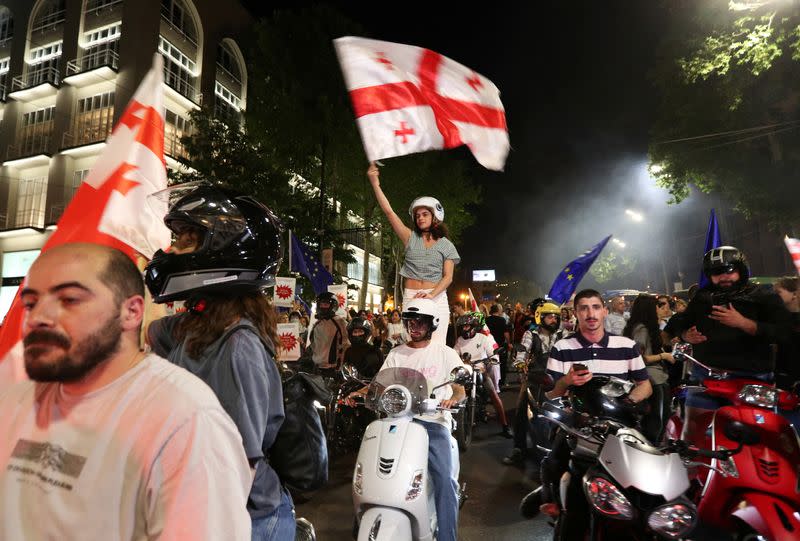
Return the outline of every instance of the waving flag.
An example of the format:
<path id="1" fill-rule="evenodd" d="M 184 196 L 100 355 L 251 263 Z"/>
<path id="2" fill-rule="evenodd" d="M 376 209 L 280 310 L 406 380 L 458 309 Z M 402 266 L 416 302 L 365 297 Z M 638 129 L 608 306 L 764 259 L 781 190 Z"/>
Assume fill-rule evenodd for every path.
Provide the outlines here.
<path id="1" fill-rule="evenodd" d="M 504 110 L 497 87 L 489 80 L 463 65 L 430 50 L 414 46 L 354 37 L 345 37 L 333 40 L 369 161 L 436 149 L 446 149 L 467 145 L 479 163 L 489 169 L 502 171 L 510 147 Z"/>
<path id="2" fill-rule="evenodd" d="M 784 241 L 792 259 L 794 265 L 798 273 L 800 274 L 800 239 L 792 238 L 785 236 Z"/>
<path id="3" fill-rule="evenodd" d="M 290 271 L 293 270 L 307 277 L 311 283 L 315 293 L 317 295 L 327 290 L 327 286 L 333 283 L 333 277 L 324 267 L 317 258 L 312 255 L 312 250 L 298 239 L 290 232 Z"/>
<path id="4" fill-rule="evenodd" d="M 558 304 L 562 304 L 568 300 L 575 291 L 579 283 L 588 271 L 612 236 L 610 235 L 597 244 L 591 249 L 565 266 L 555 280 L 547 296 L 552 299 Z"/>
<path id="5" fill-rule="evenodd" d="M 703 255 L 714 248 L 722 246 L 720 231 L 714 209 L 711 209 L 704 250 Z M 709 280 L 701 270 L 698 283 L 701 288 L 706 286 L 709 284 Z"/>
<path id="6" fill-rule="evenodd" d="M 156 203 L 146 201 L 149 194 L 166 188 L 166 170 L 163 152 L 164 145 L 163 64 L 162 56 L 155 55 L 154 63 L 121 116 L 103 151 L 85 181 L 80 187 L 57 224 L 57 228 L 42 249 L 43 252 L 52 247 L 73 242 L 82 242 L 106 245 L 119 249 L 135 260 L 137 252 L 148 258 L 158 249 L 168 246 L 170 233 L 161 220 L 166 212 L 166 202 L 162 210 Z M 22 310 L 18 295 L 13 303 L 0 332 L 0 382 L 16 381 L 25 377 L 22 367 L 21 348 L 15 347 L 21 339 Z"/>

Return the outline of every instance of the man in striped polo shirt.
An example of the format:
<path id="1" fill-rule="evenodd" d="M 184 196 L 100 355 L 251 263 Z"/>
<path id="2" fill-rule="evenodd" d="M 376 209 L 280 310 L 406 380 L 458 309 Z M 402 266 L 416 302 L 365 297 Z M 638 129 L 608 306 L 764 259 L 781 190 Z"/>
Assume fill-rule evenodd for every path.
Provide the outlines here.
<path id="1" fill-rule="evenodd" d="M 554 379 L 555 387 L 544 395 L 550 400 L 563 396 L 571 385 L 580 386 L 591 380 L 594 374 L 614 376 L 635 382 L 636 385 L 627 398 L 636 403 L 646 400 L 652 392 L 644 362 L 634 341 L 625 337 L 607 334 L 604 329 L 604 320 L 608 313 L 600 293 L 591 289 L 584 289 L 575 296 L 574 304 L 578 325 L 578 332 L 571 336 L 560 340 L 553 345 L 547 364 L 547 371 Z M 564 433 L 559 431 L 554 439 L 552 450 L 541 464 L 541 475 L 542 485 L 523 499 L 520 509 L 524 517 L 531 518 L 540 510 L 551 515 L 558 515 L 558 507 L 553 503 L 553 492 L 569 463 L 570 450 Z M 579 479 L 572 479 L 568 492 L 570 519 L 563 524 L 578 536 L 582 534 L 588 512 Z"/>

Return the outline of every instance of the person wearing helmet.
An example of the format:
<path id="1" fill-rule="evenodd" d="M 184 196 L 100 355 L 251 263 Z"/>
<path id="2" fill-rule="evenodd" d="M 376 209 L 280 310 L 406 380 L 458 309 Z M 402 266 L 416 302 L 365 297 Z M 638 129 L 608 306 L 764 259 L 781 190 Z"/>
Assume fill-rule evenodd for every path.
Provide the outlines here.
<path id="1" fill-rule="evenodd" d="M 267 207 L 250 197 L 225 188 L 204 183 L 168 189 L 164 195 L 173 201 L 163 222 L 175 233 L 176 240 L 171 250 L 157 252 L 145 269 L 145 282 L 156 304 L 182 299 L 188 308 L 187 312 L 152 321 L 146 333 L 153 351 L 198 376 L 214 391 L 223 407 L 238 428 L 253 478 L 247 505 L 252 525 L 252 539 L 292 539 L 296 531 L 292 499 L 267 459 L 284 418 L 282 385 L 274 351 L 277 342 L 276 312 L 264 290 L 273 285 L 282 257 L 282 225 Z"/>
<path id="2" fill-rule="evenodd" d="M 522 373 L 520 389 L 514 423 L 514 446 L 508 456 L 504 457 L 502 462 L 506 465 L 523 466 L 527 455 L 527 438 L 529 422 L 528 413 L 527 374 L 529 370 L 545 370 L 550 351 L 553 345 L 568 334 L 560 330 L 560 307 L 549 300 L 543 299 L 537 299 L 529 305 L 534 307 L 534 325 L 524 333 L 514 363 Z"/>
<path id="3" fill-rule="evenodd" d="M 464 354 L 468 354 L 470 360 L 475 361 L 483 359 L 499 361 L 492 338 L 480 332 L 483 327 L 481 313 L 467 313 L 457 319 L 455 327 L 458 334 L 454 348 L 463 359 Z M 495 379 L 491 377 L 483 362 L 473 368 L 486 372 L 483 382 L 484 388 L 491 400 L 497 414 L 498 420 L 502 428 L 501 435 L 507 438 L 513 438 L 507 419 L 505 410 L 497 390 Z"/>
<path id="4" fill-rule="evenodd" d="M 452 282 L 454 267 L 460 261 L 460 257 L 453 243 L 447 238 L 448 234 L 444 221 L 444 210 L 439 200 L 428 196 L 416 198 L 409 207 L 409 214 L 413 223 L 413 229 L 406 226 L 393 210 L 389 202 L 380 187 L 379 172 L 377 164 L 371 163 L 367 173 L 378 203 L 391 225 L 393 230 L 405 247 L 405 258 L 399 274 L 405 278 L 403 300 L 403 306 L 414 298 L 426 298 L 434 300 L 437 310 L 437 314 L 442 322 L 449 322 L 449 307 L 446 291 Z M 447 325 L 443 324 L 434 332 L 433 339 L 443 344 L 446 342 Z"/>
<path id="5" fill-rule="evenodd" d="M 308 346 L 304 355 L 304 359 L 310 359 L 316 368 L 323 370 L 336 369 L 341 366 L 346 351 L 350 344 L 347 335 L 347 325 L 344 319 L 337 315 L 339 304 L 336 294 L 326 291 L 319 294 L 316 299 L 315 321 L 308 335 Z"/>
<path id="6" fill-rule="evenodd" d="M 350 346 L 345 352 L 344 357 L 344 362 L 351 364 L 358 372 L 362 376 L 368 378 L 372 378 L 379 370 L 383 362 L 383 356 L 379 348 L 370 343 L 369 339 L 372 335 L 373 328 L 369 320 L 361 317 L 356 317 L 347 325 L 347 330 Z"/>
<path id="7" fill-rule="evenodd" d="M 750 272 L 746 257 L 739 249 L 731 246 L 722 246 L 708 251 L 703 258 L 703 272 L 709 283 L 699 289 L 684 312 L 671 318 L 666 331 L 693 345 L 693 356 L 710 367 L 725 370 L 733 377 L 746 377 L 771 381 L 775 370 L 771 345 L 780 343 L 790 333 L 790 316 L 779 296 L 773 290 L 748 283 Z M 705 438 L 705 432 L 714 411 L 723 405 L 722 401 L 690 387 L 686 400 L 686 420 L 682 437 L 702 446 Z M 693 380 L 701 381 L 707 375 L 707 371 L 693 364 L 691 371 Z"/>
<path id="8" fill-rule="evenodd" d="M 432 335 L 440 324 L 439 311 L 435 301 L 425 298 L 414 298 L 404 304 L 402 318 L 409 339 L 407 343 L 396 346 L 388 354 L 381 370 L 392 368 L 411 368 L 425 375 L 429 391 L 437 386 L 448 382 L 451 371 L 463 365 L 455 350 L 439 342 L 432 340 Z M 453 541 L 457 540 L 458 493 L 457 474 L 459 467 L 457 443 L 451 434 L 452 420 L 450 413 L 445 411 L 434 416 L 428 415 L 415 417 L 414 422 L 420 423 L 429 434 L 429 470 L 434 489 L 434 497 L 439 530 L 437 539 L 441 541 Z M 450 409 L 465 399 L 465 391 L 463 385 L 452 383 L 436 390 L 434 396 L 441 399 L 441 407 Z M 366 394 L 367 386 L 355 393 Z"/>

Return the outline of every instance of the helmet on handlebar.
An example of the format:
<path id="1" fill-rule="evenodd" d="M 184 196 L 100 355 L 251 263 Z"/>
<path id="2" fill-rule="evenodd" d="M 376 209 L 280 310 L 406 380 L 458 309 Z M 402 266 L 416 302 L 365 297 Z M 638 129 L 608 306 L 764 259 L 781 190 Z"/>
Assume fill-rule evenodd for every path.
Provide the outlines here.
<path id="1" fill-rule="evenodd" d="M 469 312 L 457 318 L 456 325 L 456 331 L 463 339 L 470 339 L 475 336 L 476 332 L 483 327 L 481 315 L 483 314 L 473 312 Z"/>
<path id="2" fill-rule="evenodd" d="M 613 420 L 634 428 L 644 412 L 647 406 L 646 402 L 634 404 L 624 399 L 628 396 L 616 384 L 620 379 L 596 374 L 592 379 L 583 385 L 570 387 L 571 402 L 573 409 L 577 412 L 600 418 Z"/>
<path id="3" fill-rule="evenodd" d="M 424 322 L 428 324 L 428 331 L 422 340 L 427 340 L 431 338 L 432 334 L 438 327 L 440 322 L 440 318 L 436 313 L 436 304 L 431 299 L 421 298 L 413 298 L 405 305 L 401 316 L 405 327 L 408 332 L 408 322 L 412 320 Z"/>
<path id="4" fill-rule="evenodd" d="M 734 288 L 740 287 L 748 282 L 750 272 L 747 260 L 743 252 L 737 248 L 732 246 L 723 246 L 712 249 L 706 252 L 703 258 L 703 273 L 710 281 L 712 275 L 727 273 L 738 271 L 740 277 Z"/>
<path id="5" fill-rule="evenodd" d="M 360 317 L 356 317 L 348 324 L 347 329 L 348 337 L 351 344 L 364 344 L 372 334 L 372 326 L 368 319 Z M 360 329 L 364 332 L 360 334 L 353 334 L 356 329 Z"/>
<path id="6" fill-rule="evenodd" d="M 535 312 L 535 320 L 536 324 L 552 333 L 557 331 L 560 325 L 561 315 L 561 310 L 559 306 L 551 302 L 547 301 L 540 305 Z M 556 319 L 555 323 L 549 325 L 544 322 L 544 318 L 548 315 L 554 315 Z"/>

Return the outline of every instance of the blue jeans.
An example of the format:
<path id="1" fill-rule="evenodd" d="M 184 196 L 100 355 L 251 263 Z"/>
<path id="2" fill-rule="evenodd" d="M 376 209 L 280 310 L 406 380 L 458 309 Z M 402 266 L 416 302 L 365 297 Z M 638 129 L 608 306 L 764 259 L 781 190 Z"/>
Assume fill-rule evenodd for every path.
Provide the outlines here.
<path id="1" fill-rule="evenodd" d="M 426 422 L 415 419 L 414 422 L 418 423 L 426 429 L 429 439 L 429 447 L 428 470 L 433 484 L 434 498 L 438 523 L 438 541 L 456 541 L 457 537 L 458 504 L 457 483 L 452 479 L 454 469 L 450 430 L 439 423 Z"/>
<path id="2" fill-rule="evenodd" d="M 281 488 L 282 494 L 280 505 L 270 514 L 263 517 L 252 519 L 252 533 L 251 537 L 252 541 L 292 541 L 295 537 L 295 529 L 296 527 L 293 502 L 290 495 L 285 488 Z"/>

